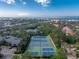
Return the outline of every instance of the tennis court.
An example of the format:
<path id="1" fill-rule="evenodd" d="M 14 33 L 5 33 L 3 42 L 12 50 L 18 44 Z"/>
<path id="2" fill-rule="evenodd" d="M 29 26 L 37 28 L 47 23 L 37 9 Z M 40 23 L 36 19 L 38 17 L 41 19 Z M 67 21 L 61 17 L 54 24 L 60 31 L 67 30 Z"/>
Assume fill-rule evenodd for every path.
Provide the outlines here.
<path id="1" fill-rule="evenodd" d="M 46 57 L 55 55 L 55 53 L 56 51 L 54 46 L 51 41 L 51 37 L 49 36 L 32 36 L 31 41 L 30 43 L 27 51 L 29 52 L 32 57 L 41 57 L 45 56 Z"/>

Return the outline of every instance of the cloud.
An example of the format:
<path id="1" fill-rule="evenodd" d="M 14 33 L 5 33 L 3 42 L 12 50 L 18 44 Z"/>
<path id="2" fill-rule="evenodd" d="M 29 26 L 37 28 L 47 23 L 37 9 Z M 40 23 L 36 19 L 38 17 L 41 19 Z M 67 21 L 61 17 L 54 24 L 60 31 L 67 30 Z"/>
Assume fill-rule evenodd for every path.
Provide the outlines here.
<path id="1" fill-rule="evenodd" d="M 50 2 L 50 0 L 36 0 L 34 1 L 40 4 L 45 7 L 47 7 Z"/>
<path id="2" fill-rule="evenodd" d="M 17 16 L 29 16 L 31 14 L 27 13 L 25 13 L 21 12 L 23 13 L 18 13 Z"/>
<path id="3" fill-rule="evenodd" d="M 24 5 L 25 5 L 27 4 L 28 3 L 23 0 L 20 0 L 20 2 Z"/>
<path id="4" fill-rule="evenodd" d="M 24 11 L 26 12 L 23 11 L 19 11 L 11 10 L 6 10 L 0 9 L 0 17 L 21 17 L 30 16 L 31 15 L 30 12 L 26 11 L 28 12 Z"/>
<path id="5" fill-rule="evenodd" d="M 23 5 L 26 5 L 27 3 L 23 1 L 23 3 L 22 1 Z"/>
<path id="6" fill-rule="evenodd" d="M 2 2 L 9 4 L 13 4 L 17 1 L 15 0 L 0 0 Z"/>

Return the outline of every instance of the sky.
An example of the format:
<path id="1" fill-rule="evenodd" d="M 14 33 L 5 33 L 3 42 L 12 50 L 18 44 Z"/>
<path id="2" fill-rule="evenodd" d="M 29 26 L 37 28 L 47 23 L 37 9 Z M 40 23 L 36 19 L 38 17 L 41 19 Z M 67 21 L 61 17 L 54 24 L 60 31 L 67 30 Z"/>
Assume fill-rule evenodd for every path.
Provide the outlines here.
<path id="1" fill-rule="evenodd" d="M 19 16 L 17 17 L 22 16 L 28 16 L 41 17 L 46 16 L 44 17 L 51 16 L 79 16 L 79 0 L 0 0 L 0 17 L 15 17 Z"/>

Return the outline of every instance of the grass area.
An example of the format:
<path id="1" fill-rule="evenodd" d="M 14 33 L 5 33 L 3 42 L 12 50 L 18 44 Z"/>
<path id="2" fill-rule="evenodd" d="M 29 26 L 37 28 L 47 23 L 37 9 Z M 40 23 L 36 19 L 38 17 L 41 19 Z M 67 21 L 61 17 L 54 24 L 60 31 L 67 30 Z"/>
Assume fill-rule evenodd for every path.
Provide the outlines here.
<path id="1" fill-rule="evenodd" d="M 67 59 L 65 55 L 62 51 L 62 49 L 57 49 L 57 54 L 55 56 L 47 57 L 40 57 L 42 58 L 38 57 L 34 58 L 29 56 L 25 53 L 22 55 L 22 59 Z"/>
<path id="2" fill-rule="evenodd" d="M 20 55 L 15 55 L 11 58 L 14 59 L 20 59 Z"/>

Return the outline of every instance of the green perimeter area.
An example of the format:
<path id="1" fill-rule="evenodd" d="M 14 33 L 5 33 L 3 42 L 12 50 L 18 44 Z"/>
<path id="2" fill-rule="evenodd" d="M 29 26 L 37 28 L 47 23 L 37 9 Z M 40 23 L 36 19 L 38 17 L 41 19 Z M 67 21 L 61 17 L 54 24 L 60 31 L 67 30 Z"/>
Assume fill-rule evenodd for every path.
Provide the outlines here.
<path id="1" fill-rule="evenodd" d="M 26 52 L 31 53 L 29 54 L 33 56 L 32 53 L 33 52 L 37 52 L 36 57 L 38 57 L 39 55 L 39 57 L 43 56 L 43 52 L 48 52 L 52 52 L 52 55 L 54 55 L 56 51 L 55 49 L 56 47 L 55 48 L 54 43 L 52 43 L 50 36 L 33 36 L 31 39 L 31 41 L 28 48 Z M 42 49 L 46 48 L 44 49 L 48 48 L 48 50 L 46 51 L 45 49 L 45 51 Z M 35 41 L 32 40 L 39 40 L 34 42 Z M 34 45 L 34 46 L 33 47 L 33 45 Z M 37 47 L 37 45 L 38 45 L 38 46 Z M 50 49 L 52 50 L 49 50 Z M 48 53 L 48 54 L 49 54 L 50 53 Z"/>

